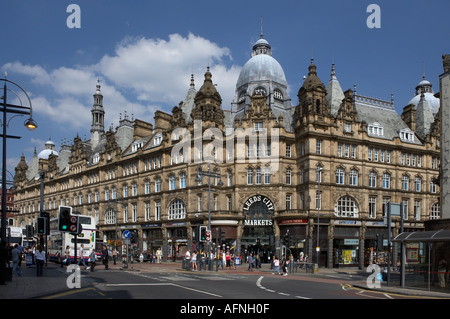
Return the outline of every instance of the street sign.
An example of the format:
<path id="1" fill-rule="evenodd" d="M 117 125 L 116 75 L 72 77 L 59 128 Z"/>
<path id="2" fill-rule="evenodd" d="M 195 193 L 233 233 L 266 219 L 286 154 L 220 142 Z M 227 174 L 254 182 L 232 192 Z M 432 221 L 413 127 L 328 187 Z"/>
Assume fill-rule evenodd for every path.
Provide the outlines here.
<path id="1" fill-rule="evenodd" d="M 127 239 L 131 237 L 131 232 L 129 230 L 125 230 L 123 233 L 123 238 L 126 238 Z"/>

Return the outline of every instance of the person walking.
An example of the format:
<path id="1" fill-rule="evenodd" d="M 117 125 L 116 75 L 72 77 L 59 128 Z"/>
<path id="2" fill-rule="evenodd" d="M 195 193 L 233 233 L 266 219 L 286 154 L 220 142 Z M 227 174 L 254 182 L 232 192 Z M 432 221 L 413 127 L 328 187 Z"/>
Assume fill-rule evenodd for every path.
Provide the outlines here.
<path id="1" fill-rule="evenodd" d="M 249 265 L 248 267 L 248 271 L 253 271 L 253 256 L 251 252 L 249 256 L 248 255 L 248 259 L 247 261 Z"/>
<path id="2" fill-rule="evenodd" d="M 283 276 L 287 276 L 287 262 L 284 254 L 282 257 L 282 266 Z"/>
<path id="3" fill-rule="evenodd" d="M 190 261 L 191 259 L 190 250 L 188 249 L 185 254 L 185 266 L 187 271 L 191 270 L 190 269 Z"/>
<path id="4" fill-rule="evenodd" d="M 45 250 L 44 252 L 41 245 L 39 245 L 38 248 L 35 253 L 36 267 L 37 278 L 38 277 L 43 276 L 43 266 L 45 262 Z"/>
<path id="5" fill-rule="evenodd" d="M 96 258 L 95 249 L 92 249 L 92 251 L 90 255 L 89 256 L 90 267 L 90 271 L 93 272 L 96 265 Z"/>
<path id="6" fill-rule="evenodd" d="M 116 248 L 117 247 L 114 247 L 112 253 L 113 260 L 113 264 L 116 265 L 117 255 L 118 257 L 118 252 Z"/>
<path id="7" fill-rule="evenodd" d="M 18 276 L 22 276 L 22 273 L 20 268 L 21 264 L 21 254 L 18 247 L 18 244 L 16 244 L 12 250 L 11 252 L 12 256 L 13 268 L 13 274 L 15 274 Z"/>
<path id="8" fill-rule="evenodd" d="M 279 257 L 275 257 L 274 262 L 274 272 L 271 274 L 275 274 L 275 273 L 279 275 L 280 275 L 279 266 L 279 262 L 280 262 L 278 258 Z"/>
<path id="9" fill-rule="evenodd" d="M 64 253 L 64 257 L 61 263 L 61 268 L 63 268 L 64 264 L 67 265 L 71 264 L 70 263 L 70 247 L 71 246 L 67 245 Z"/>
<path id="10" fill-rule="evenodd" d="M 229 252 L 227 252 L 225 257 L 226 263 L 226 267 L 229 271 L 231 268 L 231 257 Z"/>
<path id="11" fill-rule="evenodd" d="M 107 247 L 104 245 L 103 244 L 102 255 L 102 263 L 104 264 L 105 268 L 105 270 L 108 270 L 108 261 L 109 255 Z"/>
<path id="12" fill-rule="evenodd" d="M 192 271 L 197 271 L 197 253 L 195 250 L 192 255 L 191 261 L 192 265 Z"/>
<path id="13" fill-rule="evenodd" d="M 157 253 L 156 251 L 157 263 L 159 264 L 161 263 L 162 253 L 161 248 L 158 248 Z"/>
<path id="14" fill-rule="evenodd" d="M 88 269 L 88 265 L 87 267 L 86 262 L 84 258 L 84 244 L 81 244 L 80 249 L 80 259 L 78 261 L 77 265 L 79 266 L 81 262 L 84 266 L 86 271 Z"/>

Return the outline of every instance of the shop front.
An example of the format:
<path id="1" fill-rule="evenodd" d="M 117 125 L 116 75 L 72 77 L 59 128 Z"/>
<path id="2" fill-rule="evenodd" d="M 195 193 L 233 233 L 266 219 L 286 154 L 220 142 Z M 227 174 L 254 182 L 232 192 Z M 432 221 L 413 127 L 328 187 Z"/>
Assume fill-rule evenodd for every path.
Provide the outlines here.
<path id="1" fill-rule="evenodd" d="M 167 260 L 174 261 L 178 261 L 183 259 L 188 248 L 188 241 L 187 222 L 174 222 L 172 223 L 166 223 L 167 241 Z"/>
<path id="2" fill-rule="evenodd" d="M 288 253 L 293 256 L 294 260 L 299 260 L 301 253 L 304 257 L 307 253 L 308 255 L 306 242 L 307 240 L 307 231 L 308 219 L 289 219 L 285 220 L 279 220 L 278 224 L 280 231 L 280 237 L 283 239 L 287 239 L 287 243 Z"/>
<path id="3" fill-rule="evenodd" d="M 244 258 L 251 254 L 258 255 L 261 262 L 270 262 L 275 252 L 275 236 L 273 216 L 274 212 L 274 205 L 269 197 L 262 195 L 254 195 L 246 200 L 243 207 L 244 218 L 243 227 L 244 225 L 242 237 L 240 241 L 241 249 L 241 253 Z"/>
<path id="4" fill-rule="evenodd" d="M 379 265 L 383 265 L 387 264 L 388 250 L 388 232 L 386 227 L 383 222 L 369 221 L 365 223 L 367 227 L 365 232 L 364 245 L 364 266 L 366 267 L 371 264 L 375 263 Z"/>
<path id="5" fill-rule="evenodd" d="M 163 234 L 161 226 L 161 223 L 156 223 L 152 224 L 146 224 L 142 225 L 142 233 L 143 237 L 142 242 L 142 251 L 149 256 L 156 254 L 156 252 L 160 247 L 162 250 L 163 242 Z"/>
<path id="6" fill-rule="evenodd" d="M 361 223 L 360 221 L 340 220 L 336 220 L 334 229 L 333 250 L 334 250 L 333 263 L 334 267 L 355 267 L 359 266 L 360 262 L 360 229 Z"/>

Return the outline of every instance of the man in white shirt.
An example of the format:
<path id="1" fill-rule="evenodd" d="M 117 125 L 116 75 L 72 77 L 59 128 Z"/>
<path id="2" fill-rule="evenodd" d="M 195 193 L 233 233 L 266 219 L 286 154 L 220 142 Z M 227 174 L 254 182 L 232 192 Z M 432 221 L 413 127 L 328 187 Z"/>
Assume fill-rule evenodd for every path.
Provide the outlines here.
<path id="1" fill-rule="evenodd" d="M 85 268 L 86 271 L 89 267 L 87 267 L 84 257 L 84 246 L 85 245 L 81 244 L 80 251 L 80 258 L 77 264 L 79 267 L 80 263 L 84 263 L 83 264 Z"/>
<path id="2" fill-rule="evenodd" d="M 37 276 L 39 277 L 43 275 L 43 266 L 45 262 L 45 252 L 42 248 L 42 246 L 39 246 L 35 253 L 36 264 Z"/>
<path id="3" fill-rule="evenodd" d="M 185 254 L 186 270 L 189 271 L 191 255 L 190 257 L 190 250 L 188 249 Z"/>

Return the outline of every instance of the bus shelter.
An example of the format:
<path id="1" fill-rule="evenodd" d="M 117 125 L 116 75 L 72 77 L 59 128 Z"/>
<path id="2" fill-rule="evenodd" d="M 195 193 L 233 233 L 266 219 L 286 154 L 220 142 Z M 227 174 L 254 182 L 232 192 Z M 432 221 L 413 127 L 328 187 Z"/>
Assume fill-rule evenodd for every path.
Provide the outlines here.
<path id="1" fill-rule="evenodd" d="M 431 291 L 450 292 L 449 272 L 450 266 L 450 230 L 439 230 L 435 231 L 404 232 L 395 237 L 392 241 L 401 244 L 399 260 L 403 261 L 400 266 L 401 282 L 401 286 L 421 289 L 425 289 Z"/>

